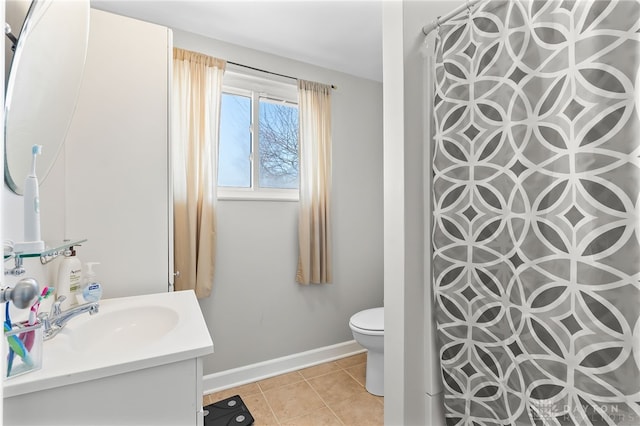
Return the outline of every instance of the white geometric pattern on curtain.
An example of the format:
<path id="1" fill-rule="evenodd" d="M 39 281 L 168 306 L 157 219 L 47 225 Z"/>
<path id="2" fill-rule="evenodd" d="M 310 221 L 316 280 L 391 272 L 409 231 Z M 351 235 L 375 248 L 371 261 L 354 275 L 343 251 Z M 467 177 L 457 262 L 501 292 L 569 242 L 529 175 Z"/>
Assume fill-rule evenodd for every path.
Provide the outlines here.
<path id="1" fill-rule="evenodd" d="M 640 3 L 636 1 L 519 1 L 485 2 L 469 16 L 461 16 L 441 25 L 436 56 L 435 123 L 435 151 L 433 161 L 433 249 L 434 294 L 447 424 L 468 425 L 640 425 L 640 218 L 640 122 L 637 103 L 640 80 Z"/>
<path id="2" fill-rule="evenodd" d="M 331 86 L 309 81 L 298 80 L 300 138 L 299 142 L 300 160 L 299 216 L 298 223 L 299 255 L 296 282 L 303 284 L 315 283 L 316 284 L 332 282 L 332 238 L 331 215 L 331 186 L 332 172 L 331 159 L 332 155 L 331 114 Z"/>
<path id="3" fill-rule="evenodd" d="M 172 137 L 174 220 L 174 256 L 175 270 L 178 274 L 175 279 L 175 290 L 193 289 L 198 298 L 209 297 L 213 285 L 216 245 L 216 216 L 215 212 L 219 124 L 222 84 L 222 79 L 226 65 L 226 61 L 174 47 L 172 110 Z"/>

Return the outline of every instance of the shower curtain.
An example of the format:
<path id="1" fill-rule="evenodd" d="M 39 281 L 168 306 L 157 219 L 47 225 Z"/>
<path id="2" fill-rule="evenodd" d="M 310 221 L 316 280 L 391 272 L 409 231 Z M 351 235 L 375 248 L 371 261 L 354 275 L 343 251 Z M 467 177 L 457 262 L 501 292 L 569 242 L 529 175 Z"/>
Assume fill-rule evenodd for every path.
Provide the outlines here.
<path id="1" fill-rule="evenodd" d="M 640 8 L 639 1 L 487 1 L 438 27 L 435 60 L 433 183 L 433 291 L 447 424 L 482 425 L 640 425 L 640 234 L 639 230 L 640 188 L 639 68 Z"/>

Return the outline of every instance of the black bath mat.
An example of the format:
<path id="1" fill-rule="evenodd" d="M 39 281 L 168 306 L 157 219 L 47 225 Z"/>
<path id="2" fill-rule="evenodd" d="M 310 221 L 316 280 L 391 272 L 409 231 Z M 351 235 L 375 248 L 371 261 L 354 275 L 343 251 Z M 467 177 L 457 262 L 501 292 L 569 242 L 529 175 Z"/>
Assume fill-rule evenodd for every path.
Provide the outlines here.
<path id="1" fill-rule="evenodd" d="M 204 407 L 204 426 L 246 426 L 254 424 L 254 419 L 239 395 L 235 395 L 226 399 L 211 404 Z"/>

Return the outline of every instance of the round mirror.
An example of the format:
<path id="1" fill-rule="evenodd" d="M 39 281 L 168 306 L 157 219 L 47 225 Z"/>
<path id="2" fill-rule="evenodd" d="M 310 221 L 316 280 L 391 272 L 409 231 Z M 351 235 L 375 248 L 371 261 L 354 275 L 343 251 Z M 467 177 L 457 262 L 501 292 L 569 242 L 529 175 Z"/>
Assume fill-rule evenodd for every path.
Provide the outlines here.
<path id="1" fill-rule="evenodd" d="M 22 195 L 25 178 L 31 168 L 32 145 L 42 145 L 42 152 L 37 159 L 37 174 L 40 184 L 45 180 L 61 148 L 74 111 L 82 78 L 88 43 L 90 0 L 34 0 L 30 5 L 16 44 L 7 82 L 5 105 L 5 181 L 11 190 Z"/>

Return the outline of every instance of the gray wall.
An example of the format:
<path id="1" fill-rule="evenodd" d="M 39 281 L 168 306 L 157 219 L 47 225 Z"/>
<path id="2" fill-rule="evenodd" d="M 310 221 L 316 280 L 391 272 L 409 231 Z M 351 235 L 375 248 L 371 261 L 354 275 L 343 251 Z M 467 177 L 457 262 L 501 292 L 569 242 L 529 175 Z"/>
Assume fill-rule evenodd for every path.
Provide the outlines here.
<path id="1" fill-rule="evenodd" d="M 295 282 L 297 259 L 297 202 L 222 200 L 218 202 L 218 221 L 217 262 L 213 290 L 210 297 L 199 301 L 214 342 L 214 354 L 205 358 L 204 369 L 205 375 L 321 347 L 352 340 L 348 322 L 351 315 L 360 310 L 383 305 L 382 176 L 382 83 L 348 75 L 176 30 L 174 34 L 174 46 L 200 52 L 235 62 L 299 78 L 338 85 L 332 94 L 333 158 L 333 190 L 334 280 L 333 284 L 302 286 Z"/>

